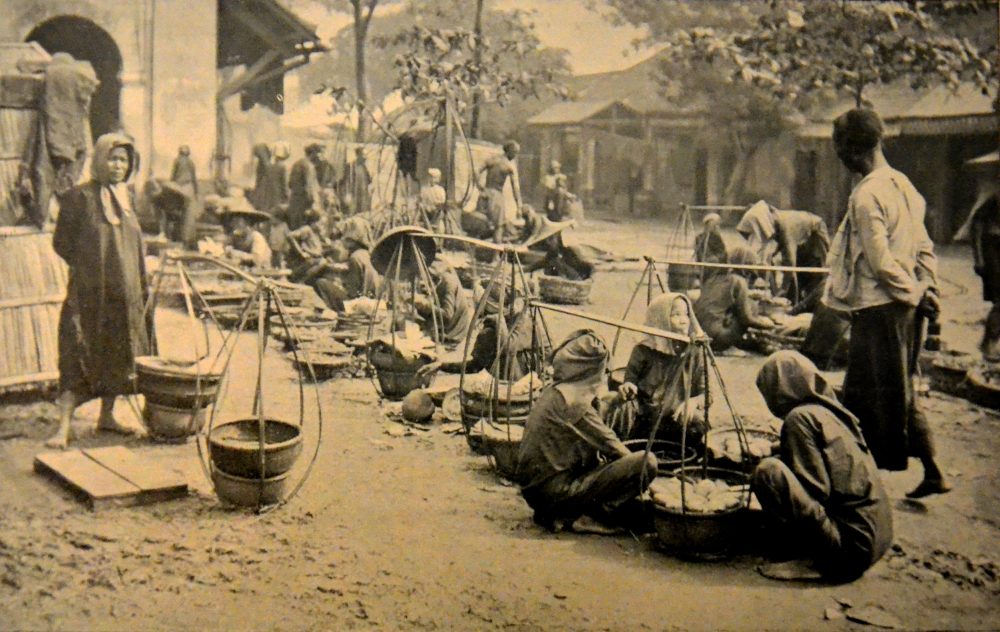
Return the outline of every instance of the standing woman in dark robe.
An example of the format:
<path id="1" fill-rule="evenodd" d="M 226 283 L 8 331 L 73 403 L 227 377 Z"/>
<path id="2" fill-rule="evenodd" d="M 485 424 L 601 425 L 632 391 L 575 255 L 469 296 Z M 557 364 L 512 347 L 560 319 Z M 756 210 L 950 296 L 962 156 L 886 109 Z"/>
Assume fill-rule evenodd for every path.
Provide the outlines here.
<path id="1" fill-rule="evenodd" d="M 60 415 L 58 432 L 47 442 L 48 447 L 65 448 L 69 441 L 72 415 L 78 405 L 95 397 L 102 398 L 98 429 L 133 435 L 135 429 L 120 423 L 112 416 L 116 396 L 135 392 L 135 357 L 152 354 L 155 343 L 152 316 L 144 308 L 148 292 L 144 264 L 144 249 L 140 227 L 136 218 L 134 194 L 126 183 L 138 168 L 138 159 L 131 139 L 122 133 L 102 135 L 95 144 L 91 170 L 91 180 L 70 190 L 60 198 L 60 211 L 53 239 L 54 250 L 68 263 L 69 281 L 59 323 L 60 394 L 58 400 Z"/>
<path id="2" fill-rule="evenodd" d="M 250 200 L 254 207 L 265 212 L 270 212 L 273 210 L 266 206 L 268 202 L 266 188 L 266 184 L 268 168 L 271 161 L 271 152 L 267 144 L 263 143 L 257 143 L 252 150 L 252 160 L 254 172 L 254 188 L 247 197 Z"/>

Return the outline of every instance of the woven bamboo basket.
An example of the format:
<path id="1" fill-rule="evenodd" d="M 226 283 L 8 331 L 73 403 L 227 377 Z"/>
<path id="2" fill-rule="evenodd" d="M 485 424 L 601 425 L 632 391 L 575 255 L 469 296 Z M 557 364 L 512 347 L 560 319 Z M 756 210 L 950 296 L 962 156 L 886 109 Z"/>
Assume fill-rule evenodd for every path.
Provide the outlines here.
<path id="1" fill-rule="evenodd" d="M 539 293 L 544 301 L 559 304 L 583 304 L 589 302 L 590 291 L 593 285 L 593 280 L 589 279 L 581 281 L 575 281 L 553 276 L 544 275 L 538 278 Z"/>
<path id="2" fill-rule="evenodd" d="M 792 336 L 779 334 L 768 330 L 753 328 L 749 328 L 746 333 L 746 338 L 749 345 L 759 352 L 765 355 L 769 355 L 780 350 L 800 350 L 805 340 L 805 336 Z"/>
<path id="3" fill-rule="evenodd" d="M 52 249 L 52 234 L 29 227 L 2 227 L 0 233 L 0 337 L 0 393 L 38 389 L 50 386 L 58 381 L 58 326 L 60 310 L 66 293 L 67 273 L 65 265 Z"/>

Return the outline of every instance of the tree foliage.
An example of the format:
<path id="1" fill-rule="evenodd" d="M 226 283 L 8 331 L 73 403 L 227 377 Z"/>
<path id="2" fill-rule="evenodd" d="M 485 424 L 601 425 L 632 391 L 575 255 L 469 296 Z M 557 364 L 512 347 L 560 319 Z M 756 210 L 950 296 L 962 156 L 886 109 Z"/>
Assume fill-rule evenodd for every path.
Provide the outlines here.
<path id="1" fill-rule="evenodd" d="M 702 7 L 709 15 L 702 25 L 688 25 L 685 12 L 673 16 L 670 9 L 682 6 L 676 1 L 611 0 L 620 19 L 647 26 L 651 37 L 665 43 L 665 55 L 673 62 L 687 67 L 707 61 L 730 81 L 758 88 L 789 104 L 799 105 L 818 92 L 848 93 L 861 105 L 866 87 L 905 81 L 915 89 L 943 83 L 953 89 L 968 81 L 987 94 L 996 84 L 995 69 L 988 56 L 971 38 L 951 33 L 944 27 L 971 13 L 985 16 L 985 25 L 996 24 L 996 2 L 900 2 L 772 0 L 742 3 L 737 17 L 720 15 L 719 3 L 695 3 L 683 5 L 687 12 Z"/>
<path id="2" fill-rule="evenodd" d="M 542 99 L 554 95 L 565 98 L 567 91 L 562 82 L 568 71 L 563 55 L 546 53 L 536 35 L 528 12 L 520 10 L 504 11 L 493 10 L 488 13 L 482 36 L 477 35 L 471 23 L 461 11 L 453 12 L 453 19 L 437 24 L 415 24 L 390 37 L 377 39 L 380 46 L 399 50 L 392 60 L 396 73 L 396 87 L 406 96 L 420 98 L 450 97 L 462 112 L 478 98 L 481 102 L 506 107 L 515 99 Z M 445 18 L 448 14 L 438 5 L 438 17 Z"/>

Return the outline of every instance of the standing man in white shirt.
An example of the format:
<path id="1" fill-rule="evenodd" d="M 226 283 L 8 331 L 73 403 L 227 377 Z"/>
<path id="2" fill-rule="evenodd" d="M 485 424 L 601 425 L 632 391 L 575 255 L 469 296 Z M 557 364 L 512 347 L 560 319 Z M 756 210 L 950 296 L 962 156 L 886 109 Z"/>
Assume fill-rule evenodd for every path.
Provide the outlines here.
<path id="1" fill-rule="evenodd" d="M 908 467 L 908 456 L 917 456 L 924 466 L 924 479 L 908 496 L 914 499 L 951 490 L 934 458 L 933 437 L 915 398 L 911 380 L 917 363 L 923 318 L 938 313 L 939 305 L 936 278 L 936 257 L 924 223 L 926 202 L 906 176 L 889 165 L 882 151 L 883 125 L 877 113 L 869 109 L 853 109 L 834 121 L 833 140 L 839 158 L 848 169 L 863 176 L 850 195 L 847 212 L 834 239 L 828 262 L 831 271 L 824 298 L 828 306 L 851 313 L 852 325 L 848 365 L 844 388 L 844 404 L 857 417 L 878 468 L 900 472 Z"/>

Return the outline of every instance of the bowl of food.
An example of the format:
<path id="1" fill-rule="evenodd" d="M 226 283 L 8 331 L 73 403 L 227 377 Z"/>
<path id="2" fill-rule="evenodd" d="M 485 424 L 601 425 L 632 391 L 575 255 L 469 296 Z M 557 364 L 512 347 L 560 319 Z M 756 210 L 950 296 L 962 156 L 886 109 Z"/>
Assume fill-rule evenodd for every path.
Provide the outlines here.
<path id="1" fill-rule="evenodd" d="M 767 457 L 777 455 L 780 449 L 780 437 L 778 433 L 764 430 L 752 429 L 743 429 L 742 432 L 734 428 L 710 430 L 706 437 L 706 445 L 710 464 L 726 467 L 737 467 L 743 470 L 752 470 L 760 460 Z"/>
<path id="2" fill-rule="evenodd" d="M 666 551 L 679 556 L 703 560 L 724 558 L 731 553 L 735 544 L 745 536 L 750 498 L 749 475 L 744 472 L 718 467 L 689 467 L 677 470 L 670 474 L 657 476 L 649 486 L 649 501 L 653 509 L 654 522 L 660 546 Z"/>

